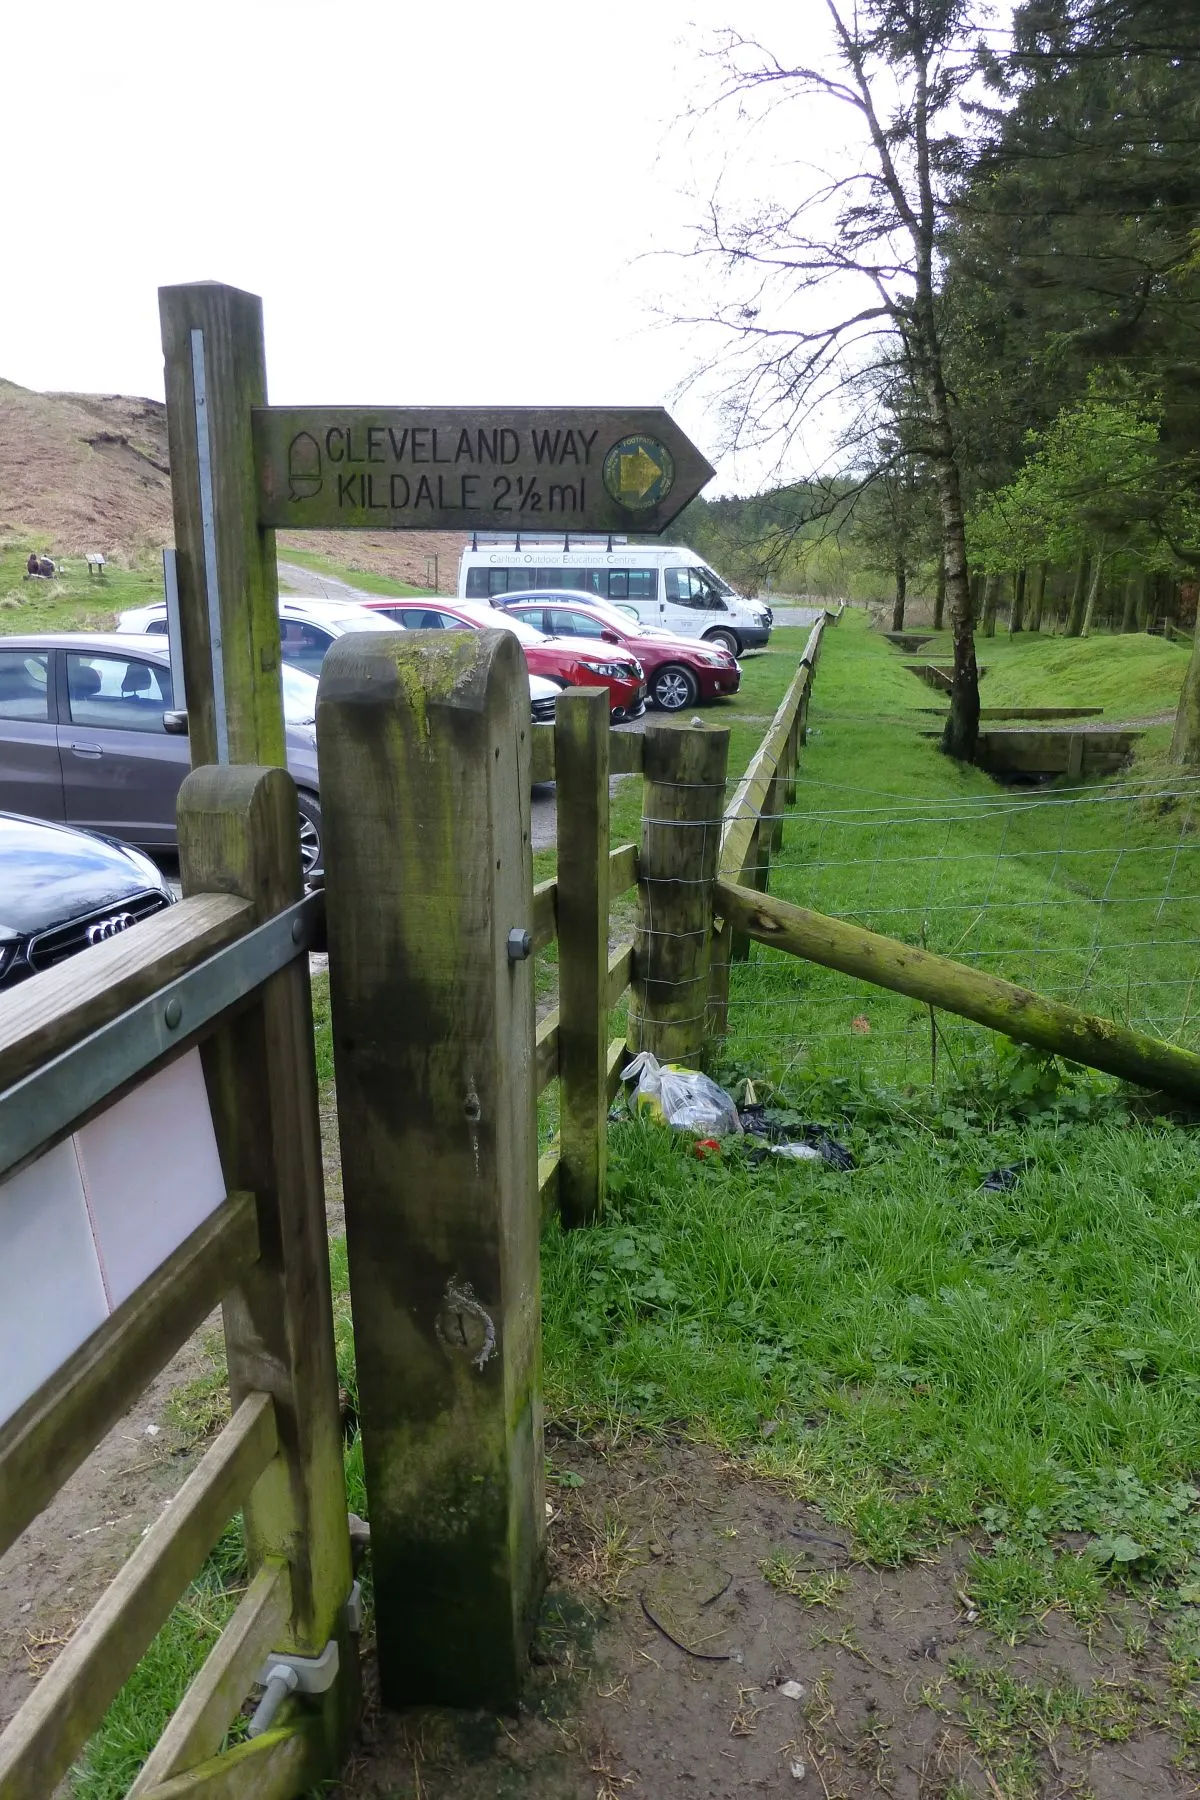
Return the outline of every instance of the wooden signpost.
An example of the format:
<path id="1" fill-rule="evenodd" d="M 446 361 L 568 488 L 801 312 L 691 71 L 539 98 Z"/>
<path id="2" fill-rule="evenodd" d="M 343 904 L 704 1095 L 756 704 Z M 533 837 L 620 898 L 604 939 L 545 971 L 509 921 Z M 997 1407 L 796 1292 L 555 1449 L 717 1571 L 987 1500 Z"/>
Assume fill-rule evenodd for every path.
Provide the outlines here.
<path id="1" fill-rule="evenodd" d="M 532 992 L 528 718 L 514 639 L 497 631 L 466 647 L 440 633 L 408 633 L 394 645 L 344 638 L 323 678 L 319 711 L 330 859 L 327 903 L 349 1257 L 376 1584 L 381 1691 L 388 1705 L 424 1700 L 493 1707 L 514 1705 L 542 1579 L 543 1518 Z M 261 304 L 255 296 L 205 282 L 160 291 L 177 553 L 179 631 L 194 764 L 284 762 L 274 529 L 361 528 L 661 533 L 714 473 L 662 408 L 277 408 L 267 404 Z M 449 1020 L 427 1006 L 428 975 L 442 971 L 469 1054 L 461 1069 L 449 1056 Z M 563 1075 L 581 1087 L 595 1080 L 597 1046 L 566 1040 Z M 585 703 L 564 720 L 564 758 L 600 727 Z M 606 791 L 595 815 L 571 827 L 606 845 Z M 406 789 L 397 771 L 428 765 L 423 782 Z M 595 934 L 595 922 L 578 907 L 577 929 Z M 586 974 L 594 987 L 608 976 L 600 962 Z"/>
<path id="2" fill-rule="evenodd" d="M 564 532 L 662 531 L 714 474 L 710 466 L 663 409 L 467 409 L 277 408 L 258 406 L 252 411 L 260 525 L 287 529 L 374 528 L 448 530 L 563 528 Z"/>

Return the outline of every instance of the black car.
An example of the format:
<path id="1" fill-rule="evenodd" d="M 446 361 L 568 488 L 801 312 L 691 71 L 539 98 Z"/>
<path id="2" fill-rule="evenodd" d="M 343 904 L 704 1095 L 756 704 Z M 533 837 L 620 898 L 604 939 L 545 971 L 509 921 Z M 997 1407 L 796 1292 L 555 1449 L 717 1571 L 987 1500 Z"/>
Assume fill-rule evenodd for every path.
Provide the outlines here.
<path id="1" fill-rule="evenodd" d="M 80 950 L 111 937 L 172 903 L 173 895 L 165 877 L 147 855 L 114 839 L 9 813 L 0 813 L 0 992 L 29 975 L 45 970 Z"/>

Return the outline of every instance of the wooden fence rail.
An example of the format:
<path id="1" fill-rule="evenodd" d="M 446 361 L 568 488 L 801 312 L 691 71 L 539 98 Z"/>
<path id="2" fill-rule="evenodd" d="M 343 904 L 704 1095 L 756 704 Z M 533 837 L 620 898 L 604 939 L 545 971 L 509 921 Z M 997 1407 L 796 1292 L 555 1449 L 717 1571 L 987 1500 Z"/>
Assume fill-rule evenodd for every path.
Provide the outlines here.
<path id="1" fill-rule="evenodd" d="M 765 891 L 768 885 L 771 856 L 780 844 L 785 807 L 795 801 L 798 754 L 806 742 L 808 706 L 828 619 L 822 617 L 810 632 L 797 671 L 756 753 L 731 798 L 723 823 L 719 864 L 721 881 L 741 883 Z M 748 957 L 750 939 L 717 913 L 712 950 L 708 1032 L 718 1042 L 727 1032 L 730 965 Z"/>
<path id="2" fill-rule="evenodd" d="M 40 1156 L 199 1044 L 226 1195 L 0 1426 L 0 1552 L 10 1546 L 217 1302 L 223 1302 L 233 1416 L 0 1738 L 0 1795 L 5 1800 L 46 1800 L 81 1750 L 234 1513 L 244 1511 L 252 1585 L 131 1791 L 146 1800 L 213 1792 L 286 1800 L 337 1769 L 358 1712 L 358 1664 L 347 1609 L 352 1577 L 342 1463 L 307 962 L 319 901 L 302 901 L 295 829 L 295 788 L 284 770 L 204 768 L 187 779 L 179 803 L 182 877 L 191 897 L 119 938 L 97 946 L 15 990 L 0 1012 L 0 1176 L 38 1182 Z M 268 1655 L 310 1660 L 335 1645 L 333 1681 L 321 1699 L 290 1710 L 255 1744 L 221 1755 L 222 1741 Z M 173 1195 L 170 1169 L 163 1169 L 162 1214 L 170 1215 Z M 45 1297 L 49 1309 L 71 1304 L 59 1290 Z"/>

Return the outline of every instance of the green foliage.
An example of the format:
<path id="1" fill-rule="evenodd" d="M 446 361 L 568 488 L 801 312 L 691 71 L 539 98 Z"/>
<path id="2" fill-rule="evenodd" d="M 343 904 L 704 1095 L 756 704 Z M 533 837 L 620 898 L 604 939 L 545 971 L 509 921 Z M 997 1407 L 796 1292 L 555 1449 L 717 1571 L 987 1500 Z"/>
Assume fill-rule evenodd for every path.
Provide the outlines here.
<path id="1" fill-rule="evenodd" d="M 1163 531 L 1179 543 L 1197 539 L 1197 523 L 1188 493 L 1166 488 L 1158 450 L 1161 409 L 1157 403 L 1108 389 L 1094 379 L 1086 397 L 1065 408 L 1045 431 L 1026 434 L 1027 458 L 1010 484 L 984 498 L 971 519 L 969 539 L 973 564 L 988 572 L 1002 572 L 1035 562 L 1071 563 L 1086 546 L 1118 546 L 1145 568 L 1170 568 L 1175 561 L 1164 543 Z"/>
<path id="2" fill-rule="evenodd" d="M 184 1695 L 197 1670 L 232 1615 L 246 1583 L 246 1558 L 240 1514 L 223 1532 L 200 1573 L 171 1614 L 109 1710 L 70 1777 L 73 1800 L 121 1800 Z M 236 1720 L 226 1741 L 233 1744 L 245 1736 L 246 1719 Z"/>

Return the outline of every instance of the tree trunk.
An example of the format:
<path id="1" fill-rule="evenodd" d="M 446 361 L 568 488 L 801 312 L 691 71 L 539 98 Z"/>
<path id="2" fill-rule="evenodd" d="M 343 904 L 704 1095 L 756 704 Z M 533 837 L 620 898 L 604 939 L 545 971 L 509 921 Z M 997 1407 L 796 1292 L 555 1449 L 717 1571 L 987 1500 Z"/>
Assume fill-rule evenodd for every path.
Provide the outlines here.
<path id="1" fill-rule="evenodd" d="M 1166 603 L 1164 611 L 1164 628 L 1163 635 L 1169 642 L 1171 634 L 1165 629 L 1166 624 L 1177 625 L 1182 595 L 1182 584 L 1177 578 L 1169 583 L 1167 591 Z"/>
<path id="2" fill-rule="evenodd" d="M 1137 630 L 1148 633 L 1155 617 L 1160 578 L 1156 570 L 1144 581 L 1139 600 L 1137 619 Z"/>
<path id="3" fill-rule="evenodd" d="M 939 553 L 936 576 L 936 586 L 933 619 L 933 631 L 940 632 L 943 628 L 944 612 L 946 592 L 946 580 L 944 559 Z"/>
<path id="4" fill-rule="evenodd" d="M 1099 592 L 1101 585 L 1104 562 L 1103 546 L 1102 544 L 1095 557 L 1094 567 L 1084 614 L 1078 635 L 1085 638 L 1091 634 Z"/>
<path id="5" fill-rule="evenodd" d="M 984 593 L 982 623 L 983 635 L 988 638 L 995 637 L 997 608 L 1001 579 L 997 574 L 989 573 L 986 578 Z"/>
<path id="6" fill-rule="evenodd" d="M 1044 560 L 1039 567 L 1039 571 L 1030 630 L 1034 632 L 1041 632 L 1048 574 L 1048 564 Z"/>
<path id="7" fill-rule="evenodd" d="M 895 595 L 892 619 L 892 631 L 897 632 L 903 631 L 906 601 L 907 569 L 904 559 L 898 556 L 895 566 Z"/>
<path id="8" fill-rule="evenodd" d="M 1014 596 L 1009 631 L 1012 636 L 1024 631 L 1024 622 L 1027 576 L 1027 569 L 1023 564 L 1014 577 Z"/>
<path id="9" fill-rule="evenodd" d="M 1091 561 L 1090 551 L 1085 548 L 1080 554 L 1066 625 L 1066 635 L 1070 637 L 1080 637 L 1088 590 Z"/>
<path id="10" fill-rule="evenodd" d="M 1120 628 L 1121 634 L 1130 634 L 1135 628 L 1138 583 L 1134 576 L 1130 575 L 1125 581 L 1123 608 Z"/>
<path id="11" fill-rule="evenodd" d="M 978 621 L 981 615 L 981 602 L 984 589 L 984 577 L 977 572 L 970 576 L 969 589 L 969 596 L 970 610 L 972 622 Z"/>
<path id="12" fill-rule="evenodd" d="M 1198 607 L 1193 646 L 1178 705 L 1170 753 L 1171 761 L 1192 766 L 1200 763 L 1200 607 Z"/>

